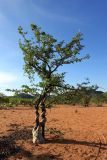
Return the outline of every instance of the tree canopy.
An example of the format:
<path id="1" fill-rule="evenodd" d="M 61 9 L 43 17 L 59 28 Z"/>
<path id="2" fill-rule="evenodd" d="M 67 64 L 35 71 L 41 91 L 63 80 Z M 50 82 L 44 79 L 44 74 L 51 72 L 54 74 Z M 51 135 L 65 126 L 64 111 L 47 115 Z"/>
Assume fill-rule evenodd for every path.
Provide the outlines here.
<path id="1" fill-rule="evenodd" d="M 31 25 L 31 30 L 33 31 L 34 35 L 32 39 L 28 39 L 27 36 L 27 32 L 24 32 L 21 26 L 18 29 L 20 34 L 21 34 L 23 38 L 22 42 L 20 39 L 19 44 L 21 49 L 22 49 L 24 57 L 24 63 L 25 61 L 24 68 L 25 73 L 27 73 L 30 79 L 33 78 L 35 73 L 37 73 L 41 79 L 43 81 L 41 82 L 40 82 L 39 86 L 45 88 L 48 84 L 49 88 L 55 87 L 56 86 L 60 86 L 63 84 L 64 80 L 64 73 L 61 74 L 57 73 L 57 69 L 61 66 L 67 64 L 75 63 L 76 62 L 80 62 L 85 59 L 89 57 L 89 55 L 86 55 L 83 57 L 80 56 L 80 52 L 83 48 L 84 47 L 81 43 L 81 40 L 83 40 L 83 36 L 81 33 L 77 33 L 68 44 L 63 41 L 59 42 L 52 36 L 41 30 L 41 28 L 36 25 L 32 24 Z"/>

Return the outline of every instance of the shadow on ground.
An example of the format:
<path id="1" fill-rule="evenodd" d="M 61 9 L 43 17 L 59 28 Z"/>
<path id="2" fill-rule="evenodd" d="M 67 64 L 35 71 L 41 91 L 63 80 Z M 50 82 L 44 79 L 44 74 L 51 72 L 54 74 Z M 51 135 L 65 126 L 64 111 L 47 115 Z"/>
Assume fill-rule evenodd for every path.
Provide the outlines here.
<path id="1" fill-rule="evenodd" d="M 12 131 L 9 135 L 1 137 L 0 140 L 0 160 L 4 160 L 9 157 L 12 156 L 16 158 L 21 158 L 25 157 L 30 160 L 54 160 L 61 160 L 60 157 L 60 155 L 53 155 L 49 153 L 38 155 L 33 155 L 32 153 L 21 146 L 18 146 L 16 142 L 19 140 L 21 140 L 28 141 L 32 146 L 33 148 L 34 144 L 32 142 L 32 126 L 28 127 L 24 127 L 23 129 L 20 129 L 19 125 L 15 124 L 11 124 L 10 127 L 10 132 L 12 129 Z M 55 138 L 55 137 L 52 139 L 47 139 L 46 142 L 48 144 L 69 144 L 73 145 L 74 144 L 87 146 L 99 148 L 100 145 L 100 149 L 104 150 L 107 149 L 107 144 L 101 144 L 101 142 L 97 143 L 93 142 L 83 141 L 72 140 L 61 138 Z"/>
<path id="2" fill-rule="evenodd" d="M 56 138 L 47 140 L 47 144 L 48 143 L 56 144 L 54 143 L 63 144 L 74 144 L 87 146 L 92 147 L 99 147 L 100 143 L 101 142 L 95 143 L 95 142 L 81 141 L 76 140 L 64 139 L 54 139 Z M 107 144 L 102 143 L 101 145 L 104 147 L 100 147 L 105 150 L 106 148 L 107 150 Z"/>
<path id="3" fill-rule="evenodd" d="M 15 124 L 11 124 L 10 127 L 9 131 L 8 129 L 9 133 L 11 130 L 11 133 L 9 135 L 0 137 L 0 160 L 4 160 L 10 157 L 10 156 L 14 156 L 20 153 L 23 153 L 21 154 L 25 157 L 30 157 L 33 155 L 30 152 L 24 149 L 20 146 L 19 147 L 16 143 L 17 140 L 26 140 L 31 139 L 31 129 L 28 129 L 24 128 L 20 130 L 19 128 L 18 130 L 19 125 Z M 19 156 L 20 158 L 20 155 Z"/>

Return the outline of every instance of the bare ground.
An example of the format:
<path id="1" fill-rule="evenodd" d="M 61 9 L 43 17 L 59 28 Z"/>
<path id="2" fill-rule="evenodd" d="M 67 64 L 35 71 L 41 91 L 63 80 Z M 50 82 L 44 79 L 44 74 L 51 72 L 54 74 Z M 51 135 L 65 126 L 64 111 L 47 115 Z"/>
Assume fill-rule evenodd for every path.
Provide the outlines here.
<path id="1" fill-rule="evenodd" d="M 6 159 L 9 160 L 21 160 L 19 159 L 26 160 L 66 160 L 107 160 L 107 107 L 94 107 L 86 108 L 67 106 L 68 105 L 61 106 L 61 105 L 54 108 L 47 110 L 47 120 L 46 129 L 47 127 L 46 136 L 46 144 L 36 145 L 32 143 L 32 129 L 35 123 L 35 113 L 33 108 L 26 107 L 22 107 L 10 109 L 1 109 L 0 112 L 0 160 Z"/>

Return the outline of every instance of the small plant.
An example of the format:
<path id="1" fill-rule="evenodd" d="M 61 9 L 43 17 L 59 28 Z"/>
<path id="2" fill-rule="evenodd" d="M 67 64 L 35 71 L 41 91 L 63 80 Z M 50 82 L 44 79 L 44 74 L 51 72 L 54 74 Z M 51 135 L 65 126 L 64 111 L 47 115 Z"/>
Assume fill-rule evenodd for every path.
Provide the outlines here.
<path id="1" fill-rule="evenodd" d="M 47 131 L 45 132 L 49 132 L 47 133 L 52 134 L 58 136 L 63 136 L 65 134 L 63 132 L 55 128 L 50 128 L 45 130 Z"/>

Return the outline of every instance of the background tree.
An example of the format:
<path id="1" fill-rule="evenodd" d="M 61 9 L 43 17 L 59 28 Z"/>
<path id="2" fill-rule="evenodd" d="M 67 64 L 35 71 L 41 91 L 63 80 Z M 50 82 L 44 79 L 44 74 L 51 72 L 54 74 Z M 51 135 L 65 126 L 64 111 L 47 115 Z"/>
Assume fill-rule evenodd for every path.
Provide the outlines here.
<path id="1" fill-rule="evenodd" d="M 102 99 L 101 97 L 105 97 L 100 93 L 102 93 L 101 91 L 97 91 L 99 87 L 96 85 L 91 85 L 89 80 L 87 77 L 86 81 L 79 84 L 78 83 L 76 87 L 70 86 L 68 88 L 62 89 L 62 93 L 61 91 L 58 95 L 56 95 L 55 99 L 56 97 L 56 103 L 61 104 L 70 104 L 75 105 L 79 104 L 77 105 L 82 105 L 86 107 L 87 106 L 93 102 L 95 103 L 97 100 L 98 99 L 99 99 L 99 103 L 101 102 L 102 104 L 102 100 L 105 98 Z M 97 97 L 101 96 L 100 97 L 100 98 Z"/>
<path id="2" fill-rule="evenodd" d="M 40 128 L 38 133 L 37 136 L 37 141 L 42 143 L 44 138 L 45 138 L 44 133 L 46 119 L 45 114 L 46 112 L 45 105 L 47 98 L 56 88 L 60 87 L 64 87 L 64 73 L 60 73 L 60 74 L 57 72 L 59 67 L 66 64 L 72 64 L 76 62 L 80 62 L 85 59 L 89 58 L 89 56 L 87 55 L 83 56 L 85 57 L 80 57 L 80 52 L 83 47 L 83 45 L 81 45 L 82 35 L 81 33 L 77 33 L 68 44 L 63 41 L 59 42 L 52 36 L 41 30 L 41 28 L 34 24 L 31 24 L 31 29 L 33 32 L 33 37 L 32 39 L 28 38 L 27 33 L 28 32 L 24 32 L 21 26 L 18 29 L 18 30 L 22 37 L 22 40 L 19 41 L 20 48 L 22 49 L 24 58 L 24 70 L 27 75 L 28 75 L 29 79 L 33 81 L 35 77 L 35 72 L 40 77 L 41 81 L 38 85 L 41 89 L 40 90 L 40 95 L 35 104 L 36 120 L 35 130 L 39 130 L 37 129 Z M 42 114 L 41 113 L 42 120 L 40 123 L 39 119 L 39 106 L 41 106 Z M 41 133 L 39 132 L 42 132 L 42 138 L 40 140 L 40 135 Z"/>
<path id="3" fill-rule="evenodd" d="M 9 100 L 6 96 L 6 95 L 1 92 L 0 93 L 0 107 L 6 107 L 7 103 L 8 105 Z"/>
<path id="4" fill-rule="evenodd" d="M 34 104 L 34 97 L 38 97 L 39 96 L 39 92 L 38 94 L 37 89 L 31 86 L 26 85 L 22 85 L 20 89 L 6 89 L 6 91 L 14 93 L 12 94 L 14 95 L 9 97 L 9 102 L 11 106 L 22 105 L 28 105 L 33 106 Z"/>
<path id="5" fill-rule="evenodd" d="M 81 83 L 82 84 L 77 84 L 77 90 L 76 88 L 77 92 L 76 96 L 79 97 L 81 102 L 83 106 L 88 107 L 91 101 L 92 97 L 94 97 L 96 94 L 96 92 L 99 87 L 96 85 L 91 85 L 89 80 L 87 77 L 86 81 Z"/>
<path id="6" fill-rule="evenodd" d="M 92 98 L 92 100 L 91 100 L 93 104 L 94 104 L 98 107 L 101 107 L 106 101 L 106 96 L 105 98 L 106 91 L 104 94 L 103 91 L 96 91 L 96 92 Z"/>

